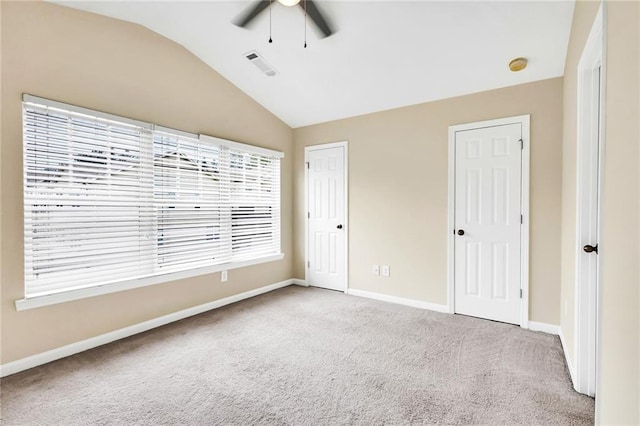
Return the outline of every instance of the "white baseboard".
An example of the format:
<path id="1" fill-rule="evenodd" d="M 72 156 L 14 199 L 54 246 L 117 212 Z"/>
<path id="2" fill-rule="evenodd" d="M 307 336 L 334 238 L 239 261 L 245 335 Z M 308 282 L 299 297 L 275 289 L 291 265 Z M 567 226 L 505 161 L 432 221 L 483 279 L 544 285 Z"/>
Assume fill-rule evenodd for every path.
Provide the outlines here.
<path id="1" fill-rule="evenodd" d="M 173 313 L 104 334 L 25 358 L 0 365 L 0 378 L 13 374 L 66 357 L 115 341 L 162 326 L 173 322 L 252 297 L 294 284 L 294 280 L 291 279 L 259 288 Z"/>
<path id="2" fill-rule="evenodd" d="M 529 321 L 528 324 L 528 329 L 532 331 L 537 331 L 555 335 L 560 335 L 560 327 L 557 325 L 539 322 Z"/>
<path id="3" fill-rule="evenodd" d="M 13 374 L 97 347 L 118 340 L 162 326 L 167 324 L 265 293 L 294 284 L 307 287 L 310 285 L 305 281 L 300 279 L 290 279 L 284 281 L 183 310 L 91 338 L 8 363 L 0 366 L 0 378 Z M 450 313 L 447 305 L 437 304 L 411 299 L 354 289 L 348 289 L 347 294 L 354 296 L 361 297 L 419 308 L 444 313 Z M 575 383 L 574 372 L 571 361 L 567 356 L 566 345 L 560 327 L 545 323 L 529 322 L 529 329 L 559 335 L 573 383 Z"/>
<path id="4" fill-rule="evenodd" d="M 413 299 L 404 298 L 393 296 L 377 293 L 354 289 L 348 289 L 346 293 L 353 296 L 363 297 L 388 302 L 398 304 L 444 313 L 449 313 L 449 309 L 447 305 L 443 305 L 426 302 Z"/>
<path id="5" fill-rule="evenodd" d="M 567 345 L 561 328 L 559 328 L 559 336 L 561 343 L 563 351 L 572 382 L 574 389 L 576 388 L 575 372 L 572 361 L 569 356 L 567 349 Z"/>

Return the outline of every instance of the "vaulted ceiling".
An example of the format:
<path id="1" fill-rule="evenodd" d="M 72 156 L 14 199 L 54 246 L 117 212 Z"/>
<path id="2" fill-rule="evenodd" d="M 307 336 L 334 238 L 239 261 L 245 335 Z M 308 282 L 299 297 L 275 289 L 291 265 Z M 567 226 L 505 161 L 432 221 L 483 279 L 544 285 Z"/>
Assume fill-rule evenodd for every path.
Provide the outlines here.
<path id="1" fill-rule="evenodd" d="M 274 1 L 271 17 L 273 43 L 269 43 L 269 11 L 262 12 L 246 30 L 231 24 L 251 3 L 246 1 L 193 2 L 189 1 L 126 1 L 55 1 L 60 4 L 140 24 L 182 45 L 293 128 L 394 108 L 561 76 L 563 72 L 574 5 L 573 1 L 410 1 L 318 1 L 318 6 L 332 21 L 338 32 L 327 38 L 320 38 L 317 30 L 309 21 L 307 29 L 308 48 L 304 48 L 304 15 L 301 7 L 286 7 Z M 266 76 L 243 55 L 255 49 L 278 73 L 272 77 Z M 528 58 L 530 65 L 523 71 L 514 74 L 508 70 L 509 60 L 520 56 Z"/>

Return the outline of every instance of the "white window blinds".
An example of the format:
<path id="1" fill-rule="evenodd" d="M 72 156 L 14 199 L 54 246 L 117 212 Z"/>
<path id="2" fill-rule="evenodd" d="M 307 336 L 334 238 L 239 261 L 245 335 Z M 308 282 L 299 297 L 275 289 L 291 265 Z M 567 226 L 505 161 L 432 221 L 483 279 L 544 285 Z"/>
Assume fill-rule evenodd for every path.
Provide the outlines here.
<path id="1" fill-rule="evenodd" d="M 184 137 L 168 133 L 158 132 L 154 134 L 154 196 L 158 214 L 158 268 L 169 271 L 202 266 L 228 261 L 225 244 L 221 236 L 221 220 L 225 215 L 225 207 L 221 203 L 220 151 L 218 147 L 202 145 L 196 138 Z"/>
<path id="2" fill-rule="evenodd" d="M 280 253 L 280 153 L 204 136 L 200 137 L 169 129 L 154 129 L 153 125 L 73 107 L 38 98 L 26 97 L 24 104 L 24 161 L 25 297 L 32 297 L 189 270 L 193 270 L 263 257 Z"/>
<path id="3" fill-rule="evenodd" d="M 265 252 L 273 252 L 279 250 L 280 228 L 276 224 L 280 224 L 279 193 L 280 183 L 279 160 L 272 157 L 268 157 L 235 149 L 229 149 L 223 148 L 229 158 L 229 198 L 232 258 L 238 261 L 253 257 L 256 253 Z"/>

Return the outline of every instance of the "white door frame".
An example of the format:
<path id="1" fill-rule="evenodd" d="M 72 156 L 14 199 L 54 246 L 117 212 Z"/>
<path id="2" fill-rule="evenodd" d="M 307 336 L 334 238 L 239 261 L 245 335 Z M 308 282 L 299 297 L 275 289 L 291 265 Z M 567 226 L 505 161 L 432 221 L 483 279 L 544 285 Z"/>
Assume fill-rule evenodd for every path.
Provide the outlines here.
<path id="1" fill-rule="evenodd" d="M 344 147 L 344 240 L 344 257 L 345 273 L 344 292 L 347 293 L 349 286 L 349 261 L 348 243 L 349 229 L 348 198 L 348 141 L 336 142 L 310 146 L 305 147 L 304 154 L 305 188 L 305 261 L 304 265 L 305 271 L 305 281 L 306 285 L 310 285 L 309 278 L 309 218 L 307 213 L 309 212 L 309 201 L 308 180 L 309 170 L 307 166 L 308 162 L 308 156 L 310 151 L 340 147 Z"/>
<path id="2" fill-rule="evenodd" d="M 575 283 L 575 378 L 574 387 L 578 392 L 592 396 L 596 393 L 599 352 L 600 323 L 598 311 L 600 296 L 599 282 L 601 277 L 602 252 L 600 228 L 602 209 L 602 177 L 604 153 L 604 114 L 605 72 L 604 49 L 605 25 L 603 4 L 601 3 L 579 62 L 577 71 L 578 83 L 577 152 L 576 241 L 575 250 L 576 260 Z M 584 244 L 598 244 L 598 253 L 589 256 L 595 256 L 597 273 L 595 279 L 581 280 L 590 273 L 589 260 L 583 252 Z M 595 145 L 598 145 L 598 177 L 594 183 L 591 167 L 587 165 L 594 151 Z M 598 231 L 594 241 L 586 241 L 584 235 L 589 234 L 595 219 Z M 598 202 L 595 210 L 590 200 L 590 196 L 596 191 Z M 599 121 L 599 132 L 593 132 L 594 120 Z"/>
<path id="3" fill-rule="evenodd" d="M 523 217 L 523 222 L 521 228 L 521 288 L 523 292 L 521 304 L 520 326 L 528 329 L 529 286 L 529 200 L 530 158 L 530 115 L 517 116 L 478 122 L 449 126 L 448 149 L 448 225 L 447 229 L 448 253 L 447 300 L 449 313 L 455 313 L 454 279 L 455 275 L 455 254 L 454 249 L 455 239 L 454 235 L 455 227 L 455 140 L 456 132 L 468 130 L 514 124 L 521 124 L 523 144 L 521 171 L 521 210 Z"/>

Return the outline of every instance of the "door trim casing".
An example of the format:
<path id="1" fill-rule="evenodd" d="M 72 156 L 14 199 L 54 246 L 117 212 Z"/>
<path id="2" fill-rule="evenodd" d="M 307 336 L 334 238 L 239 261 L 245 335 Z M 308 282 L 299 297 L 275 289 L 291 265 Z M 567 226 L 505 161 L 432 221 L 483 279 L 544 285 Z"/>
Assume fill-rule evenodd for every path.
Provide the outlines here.
<path id="1" fill-rule="evenodd" d="M 303 164 L 305 179 L 305 184 L 304 188 L 305 194 L 305 210 L 304 214 L 305 218 L 305 260 L 304 258 L 305 281 L 306 285 L 310 285 L 309 278 L 309 270 L 308 266 L 309 258 L 309 219 L 307 213 L 309 209 L 308 178 L 308 171 L 306 164 L 308 161 L 308 155 L 310 151 L 342 147 L 344 148 L 344 227 L 345 231 L 344 246 L 344 256 L 345 268 L 344 287 L 343 292 L 347 293 L 349 286 L 349 243 L 349 229 L 348 190 L 349 186 L 348 182 L 348 141 L 334 142 L 316 145 L 306 146 L 304 150 L 304 164 Z"/>
<path id="2" fill-rule="evenodd" d="M 577 131 L 576 188 L 575 280 L 574 287 L 574 351 L 573 358 L 575 369 L 574 388 L 577 392 L 592 396 L 597 396 L 600 350 L 600 326 L 601 274 L 602 256 L 605 249 L 601 243 L 602 194 L 603 182 L 605 135 L 606 57 L 605 4 L 601 3 L 591 28 L 577 67 Z M 596 288 L 586 288 L 581 278 L 589 271 L 582 252 L 583 236 L 588 223 L 594 219 L 585 206 L 585 194 L 595 189 L 597 193 L 597 235 L 595 241 L 598 245 L 596 281 Z M 594 189 L 589 182 L 584 165 L 593 151 L 593 144 L 598 144 L 598 177 Z M 599 128 L 596 139 L 591 130 L 594 106 L 598 108 Z M 600 66 L 598 104 L 593 106 L 595 73 Z M 596 401 L 596 423 L 599 417 L 599 405 Z M 595 300 L 591 305 L 590 294 L 595 294 Z M 590 339 L 594 339 L 595 344 L 591 344 Z"/>
<path id="3" fill-rule="evenodd" d="M 521 172 L 521 213 L 523 217 L 521 228 L 521 253 L 520 257 L 521 267 L 520 287 L 523 293 L 521 303 L 520 324 L 521 328 L 528 328 L 529 323 L 529 214 L 530 180 L 530 114 L 484 121 L 449 126 L 448 137 L 448 215 L 447 238 L 447 304 L 449 313 L 455 313 L 454 279 L 455 275 L 454 248 L 455 240 L 454 236 L 455 222 L 455 137 L 457 132 L 476 129 L 513 124 L 521 124 L 523 142 Z"/>

